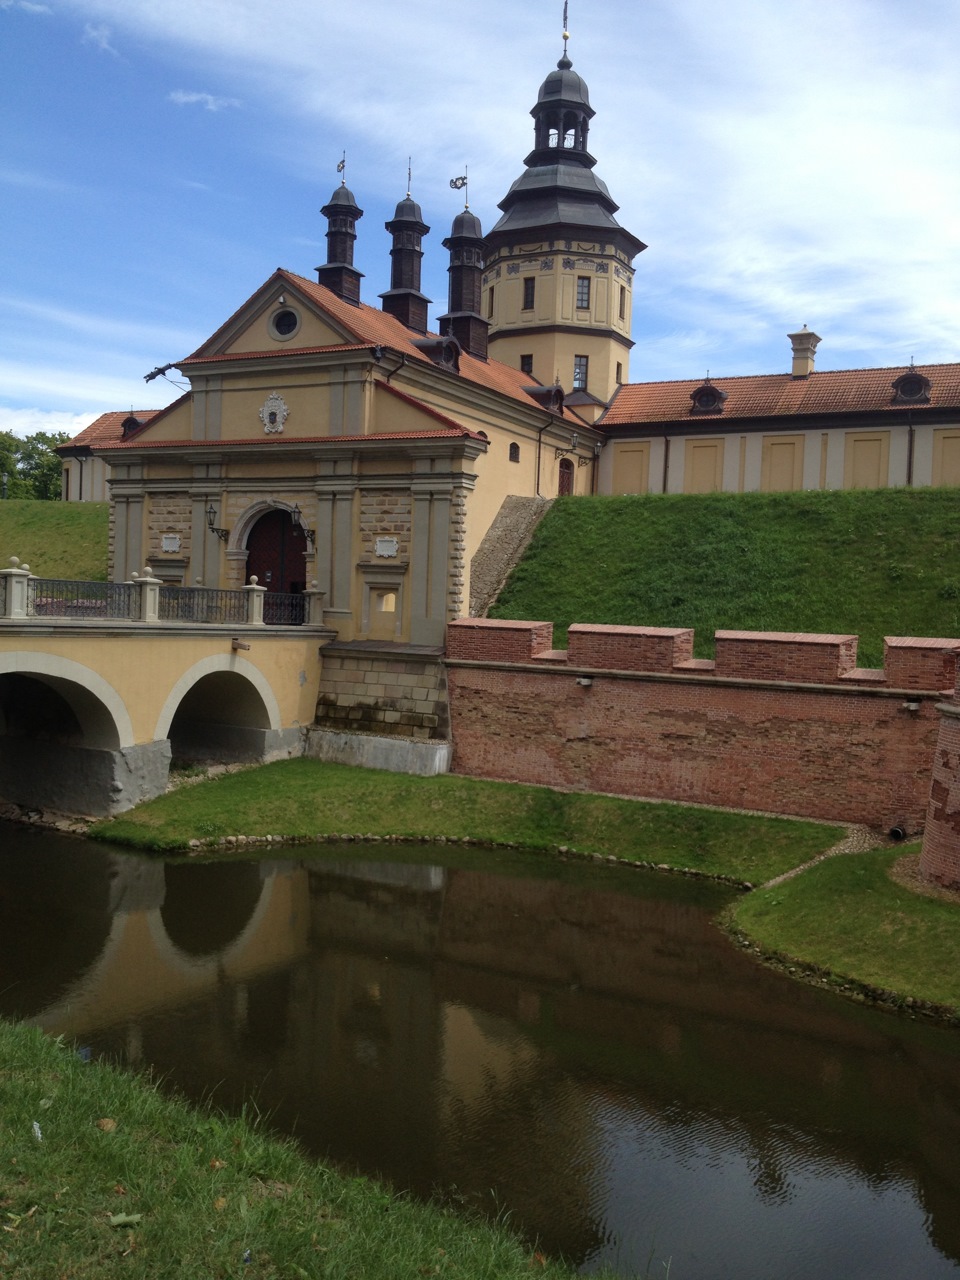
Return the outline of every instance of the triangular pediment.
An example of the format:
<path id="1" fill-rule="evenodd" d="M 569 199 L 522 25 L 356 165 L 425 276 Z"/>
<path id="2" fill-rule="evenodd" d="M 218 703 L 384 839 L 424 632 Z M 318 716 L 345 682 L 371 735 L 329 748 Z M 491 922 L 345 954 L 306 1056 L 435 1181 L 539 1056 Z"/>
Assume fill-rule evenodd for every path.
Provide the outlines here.
<path id="1" fill-rule="evenodd" d="M 282 355 L 289 350 L 355 344 L 359 336 L 326 310 L 318 299 L 299 287 L 295 277 L 278 270 L 204 343 L 193 353 L 190 359 L 258 353 Z"/>

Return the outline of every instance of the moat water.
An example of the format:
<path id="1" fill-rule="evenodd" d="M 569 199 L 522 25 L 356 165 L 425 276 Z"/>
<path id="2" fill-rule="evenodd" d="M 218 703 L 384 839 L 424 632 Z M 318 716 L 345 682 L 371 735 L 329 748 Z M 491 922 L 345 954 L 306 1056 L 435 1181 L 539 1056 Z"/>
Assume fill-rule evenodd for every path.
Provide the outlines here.
<path id="1" fill-rule="evenodd" d="M 862 1008 L 764 969 L 728 943 L 712 921 L 730 892 L 672 877 L 437 847 L 359 846 L 296 848 L 283 860 L 209 863 L 147 859 L 63 837 L 0 824 L 0 1015 L 25 1019 L 118 1062 L 155 1068 L 187 1095 L 236 1109 L 249 1099 L 315 1156 L 386 1178 L 397 1187 L 508 1215 L 515 1227 L 588 1273 L 601 1267 L 668 1280 L 932 1280 L 960 1276 L 960 1033 Z"/>

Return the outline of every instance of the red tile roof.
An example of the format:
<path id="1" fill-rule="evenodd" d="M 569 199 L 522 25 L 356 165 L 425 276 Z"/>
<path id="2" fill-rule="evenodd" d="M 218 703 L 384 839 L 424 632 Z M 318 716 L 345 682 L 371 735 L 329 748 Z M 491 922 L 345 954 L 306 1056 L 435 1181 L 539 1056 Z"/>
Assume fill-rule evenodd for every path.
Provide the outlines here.
<path id="1" fill-rule="evenodd" d="M 104 413 L 61 448 L 72 449 L 76 447 L 95 446 L 114 443 L 122 438 L 122 425 L 131 415 L 145 425 L 159 415 L 163 410 L 152 409 L 135 411 L 113 411 Z"/>
<path id="2" fill-rule="evenodd" d="M 177 366 L 186 369 L 197 364 L 223 360 L 289 357 L 332 351 L 362 350 L 367 347 L 382 346 L 397 352 L 416 362 L 432 366 L 430 358 L 414 344 L 418 337 L 439 336 L 434 334 L 417 335 L 392 316 L 376 308 L 363 303 L 355 305 L 345 301 L 323 285 L 280 268 L 271 279 L 300 291 L 355 340 L 323 347 L 296 348 L 286 345 L 281 349 L 223 355 L 204 353 L 244 310 L 243 306 L 196 352 Z M 540 408 L 524 389 L 531 384 L 531 376 L 495 360 L 482 361 L 464 351 L 460 358 L 460 378 L 517 400 L 526 407 Z M 581 427 L 583 421 L 570 411 L 564 411 L 564 419 Z"/>
<path id="3" fill-rule="evenodd" d="M 652 423 L 719 424 L 734 419 L 830 415 L 910 409 L 919 413 L 933 409 L 960 407 L 960 363 L 917 366 L 914 371 L 930 380 L 930 403 L 896 401 L 891 383 L 908 370 L 906 366 L 884 368 L 815 372 L 806 378 L 794 378 L 788 374 L 756 375 L 711 379 L 711 384 L 727 394 L 721 413 L 691 413 L 691 392 L 703 385 L 704 379 L 627 384 L 621 387 L 612 405 L 597 425 L 601 427 Z"/>

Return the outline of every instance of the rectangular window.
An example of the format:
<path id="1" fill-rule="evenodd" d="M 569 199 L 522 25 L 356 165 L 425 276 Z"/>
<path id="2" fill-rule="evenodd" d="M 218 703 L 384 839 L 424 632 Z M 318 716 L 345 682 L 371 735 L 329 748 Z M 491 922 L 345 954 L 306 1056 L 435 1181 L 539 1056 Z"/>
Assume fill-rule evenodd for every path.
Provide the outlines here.
<path id="1" fill-rule="evenodd" d="M 577 309 L 589 309 L 590 305 L 590 289 L 591 281 L 589 276 L 578 276 L 577 281 L 576 303 Z"/>
<path id="2" fill-rule="evenodd" d="M 534 308 L 535 298 L 535 288 L 536 280 L 532 277 L 525 277 L 523 280 L 523 299 L 522 310 L 530 310 Z"/>
<path id="3" fill-rule="evenodd" d="M 622 384 L 623 378 L 623 367 L 621 362 L 616 362 L 616 382 L 618 385 Z"/>
<path id="4" fill-rule="evenodd" d="M 520 357 L 520 369 L 522 373 L 532 376 L 533 374 L 533 354 L 522 354 Z"/>
<path id="5" fill-rule="evenodd" d="M 574 355 L 573 390 L 586 390 L 588 373 L 588 357 L 585 355 Z"/>
<path id="6" fill-rule="evenodd" d="M 487 313 L 488 318 L 492 318 L 494 311 L 494 286 L 490 285 L 488 296 Z"/>
<path id="7" fill-rule="evenodd" d="M 623 321 L 626 317 L 626 290 L 625 286 L 621 285 L 619 295 L 619 318 Z"/>

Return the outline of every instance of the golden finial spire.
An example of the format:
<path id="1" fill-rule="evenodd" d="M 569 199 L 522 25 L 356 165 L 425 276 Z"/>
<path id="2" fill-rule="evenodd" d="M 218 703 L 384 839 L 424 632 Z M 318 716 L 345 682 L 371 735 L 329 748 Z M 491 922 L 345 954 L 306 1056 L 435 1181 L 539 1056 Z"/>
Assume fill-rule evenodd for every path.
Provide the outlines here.
<path id="1" fill-rule="evenodd" d="M 337 163 L 337 171 L 341 176 L 341 185 L 345 186 L 345 178 L 344 176 L 346 164 L 346 154 L 344 149 L 341 160 Z"/>
<path id="2" fill-rule="evenodd" d="M 568 27 L 568 0 L 565 0 L 563 11 L 563 29 L 562 34 L 564 46 L 563 51 L 564 58 L 568 57 L 567 50 L 567 45 L 570 35 Z"/>

